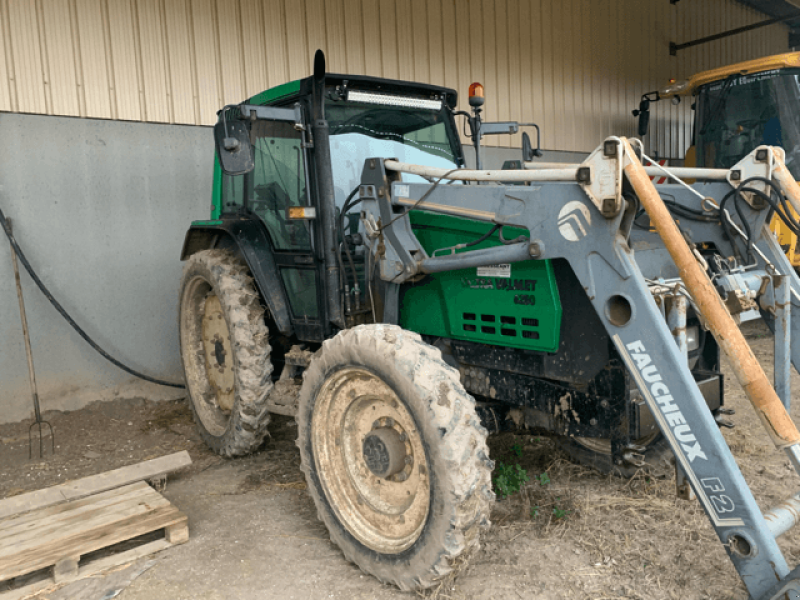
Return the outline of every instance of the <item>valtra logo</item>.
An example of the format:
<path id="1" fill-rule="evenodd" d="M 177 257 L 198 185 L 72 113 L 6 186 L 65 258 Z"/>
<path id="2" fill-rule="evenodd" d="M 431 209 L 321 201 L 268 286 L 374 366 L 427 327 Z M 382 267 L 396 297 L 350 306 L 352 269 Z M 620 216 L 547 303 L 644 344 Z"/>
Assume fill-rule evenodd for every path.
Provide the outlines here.
<path id="1" fill-rule="evenodd" d="M 587 229 L 591 224 L 591 216 L 587 207 L 582 203 L 578 201 L 570 201 L 563 206 L 558 215 L 558 223 L 559 231 L 564 238 L 568 241 L 575 242 L 585 237 L 587 233 Z"/>

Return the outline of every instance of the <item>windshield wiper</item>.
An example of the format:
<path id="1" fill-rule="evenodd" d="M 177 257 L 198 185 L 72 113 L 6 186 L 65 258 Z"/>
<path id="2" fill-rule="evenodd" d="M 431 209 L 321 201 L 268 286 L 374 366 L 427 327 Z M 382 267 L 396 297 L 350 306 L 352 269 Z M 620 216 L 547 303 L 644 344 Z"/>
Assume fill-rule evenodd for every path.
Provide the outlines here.
<path id="1" fill-rule="evenodd" d="M 700 135 L 705 135 L 709 126 L 719 115 L 727 97 L 727 96 L 732 88 L 732 84 L 734 80 L 739 74 L 732 74 L 726 78 L 726 79 L 721 90 L 715 106 L 709 114 L 704 120 L 703 127 L 701 128 Z"/>

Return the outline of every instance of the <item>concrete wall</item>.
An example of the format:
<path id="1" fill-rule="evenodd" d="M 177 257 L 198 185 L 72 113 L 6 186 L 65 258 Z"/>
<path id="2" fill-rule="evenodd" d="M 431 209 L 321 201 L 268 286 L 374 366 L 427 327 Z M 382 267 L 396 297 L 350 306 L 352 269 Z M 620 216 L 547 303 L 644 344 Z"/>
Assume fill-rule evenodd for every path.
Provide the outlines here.
<path id="1" fill-rule="evenodd" d="M 191 220 L 209 215 L 213 151 L 210 128 L 0 113 L 0 209 L 12 219 L 16 238 L 41 279 L 72 316 L 108 352 L 133 368 L 163 379 L 181 382 L 182 372 L 177 347 L 177 291 L 181 268 L 179 255 L 185 231 Z M 142 383 L 103 360 L 66 324 L 23 271 L 22 280 L 42 409 L 73 409 L 93 400 L 119 396 L 176 397 L 184 391 Z M 16 421 L 32 415 L 27 368 L 9 247 L 4 235 L 0 237 L 0 422 Z"/>

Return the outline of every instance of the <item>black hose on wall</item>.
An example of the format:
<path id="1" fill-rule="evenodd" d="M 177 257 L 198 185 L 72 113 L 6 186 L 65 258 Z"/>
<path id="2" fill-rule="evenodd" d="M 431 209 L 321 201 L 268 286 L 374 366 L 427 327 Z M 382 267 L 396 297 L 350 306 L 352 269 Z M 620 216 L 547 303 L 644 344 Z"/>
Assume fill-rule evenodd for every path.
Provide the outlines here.
<path id="1" fill-rule="evenodd" d="M 183 384 L 174 383 L 154 378 L 138 372 L 122 363 L 103 350 L 71 317 L 52 295 L 37 275 L 21 250 L 14 237 L 3 213 L 0 208 L 0 223 L 14 251 L 30 276 L 50 303 L 78 334 L 97 352 L 108 361 L 124 371 L 136 377 L 149 382 L 164 386 L 178 388 L 186 388 Z"/>

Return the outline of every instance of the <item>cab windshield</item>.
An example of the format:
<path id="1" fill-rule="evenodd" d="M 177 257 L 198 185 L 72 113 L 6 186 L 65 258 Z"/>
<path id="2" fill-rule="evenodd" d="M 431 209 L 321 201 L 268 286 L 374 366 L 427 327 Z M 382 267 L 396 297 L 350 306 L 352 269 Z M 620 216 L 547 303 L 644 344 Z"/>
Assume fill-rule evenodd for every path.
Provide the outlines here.
<path id="1" fill-rule="evenodd" d="M 776 145 L 785 149 L 787 166 L 796 179 L 800 178 L 800 69 L 780 69 L 749 75 L 735 75 L 728 78 L 702 87 L 698 93 L 695 132 L 698 167 L 729 168 L 759 145 Z"/>
<path id="2" fill-rule="evenodd" d="M 448 169 L 459 168 L 461 161 L 460 143 L 445 105 L 435 109 L 395 106 L 327 99 L 325 110 L 330 129 L 331 158 L 337 207 L 341 207 L 346 197 L 360 181 L 365 160 L 372 157 L 393 158 L 403 162 Z M 425 181 L 419 177 L 403 174 L 404 181 Z"/>

